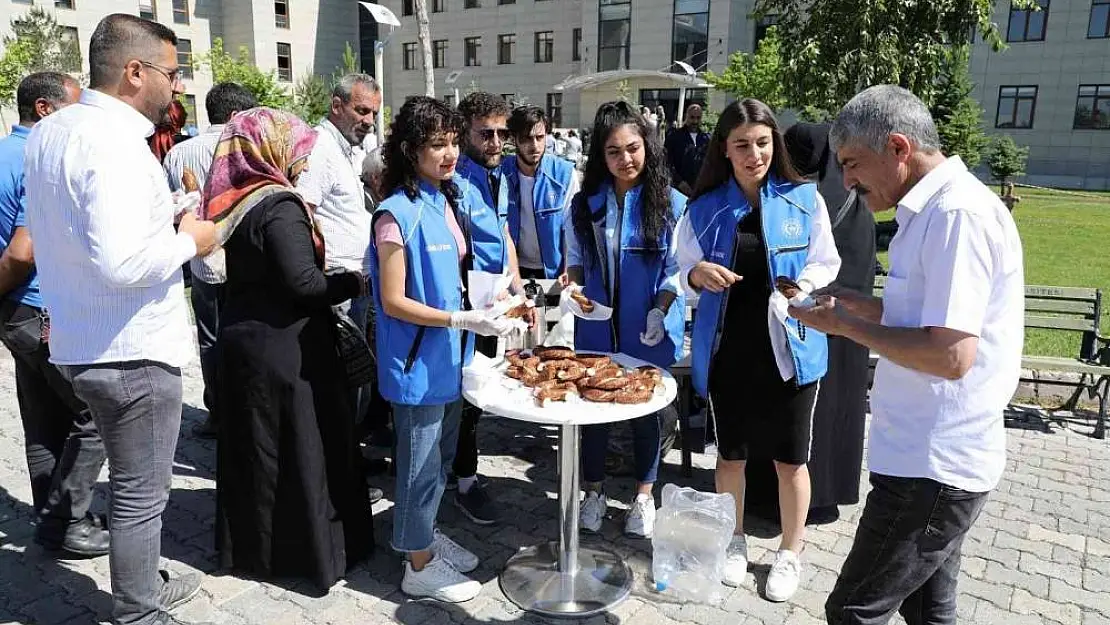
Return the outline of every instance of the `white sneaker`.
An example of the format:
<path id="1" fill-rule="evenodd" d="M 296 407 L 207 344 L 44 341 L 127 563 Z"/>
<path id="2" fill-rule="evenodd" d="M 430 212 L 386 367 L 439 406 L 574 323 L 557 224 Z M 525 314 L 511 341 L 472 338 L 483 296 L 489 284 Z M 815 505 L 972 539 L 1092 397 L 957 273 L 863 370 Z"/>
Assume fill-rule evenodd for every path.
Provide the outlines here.
<path id="1" fill-rule="evenodd" d="M 795 593 L 798 588 L 800 580 L 801 565 L 798 555 L 789 550 L 779 550 L 776 556 L 767 579 L 766 588 L 766 598 L 773 602 L 782 602 L 787 600 Z"/>
<path id="2" fill-rule="evenodd" d="M 653 533 L 656 515 L 653 496 L 646 494 L 638 494 L 635 499 L 625 519 L 624 533 L 630 537 L 650 539 Z"/>
<path id="3" fill-rule="evenodd" d="M 603 519 L 607 510 L 607 501 L 606 496 L 602 493 L 588 491 L 584 499 L 581 504 L 579 520 L 579 525 L 581 530 L 593 533 L 597 533 L 601 530 Z"/>
<path id="4" fill-rule="evenodd" d="M 742 585 L 747 575 L 748 553 L 746 542 L 746 536 L 741 534 L 733 536 L 726 550 L 726 558 L 723 571 L 722 583 L 731 587 L 738 587 Z"/>
<path id="5" fill-rule="evenodd" d="M 436 556 L 420 571 L 413 570 L 411 563 L 406 563 L 401 588 L 402 592 L 412 597 L 426 597 L 449 603 L 461 603 L 475 598 L 481 592 L 481 584 L 458 572 L 445 558 Z"/>
<path id="6" fill-rule="evenodd" d="M 434 540 L 430 549 L 434 555 L 440 556 L 460 573 L 468 573 L 476 569 L 479 565 L 479 557 L 463 547 L 445 535 L 437 528 L 434 532 Z"/>

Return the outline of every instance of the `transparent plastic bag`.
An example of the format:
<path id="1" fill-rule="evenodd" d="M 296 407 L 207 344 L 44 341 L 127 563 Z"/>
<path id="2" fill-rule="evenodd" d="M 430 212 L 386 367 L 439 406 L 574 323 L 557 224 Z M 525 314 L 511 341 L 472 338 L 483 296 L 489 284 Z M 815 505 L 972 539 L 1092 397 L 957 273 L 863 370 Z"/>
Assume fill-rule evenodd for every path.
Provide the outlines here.
<path id="1" fill-rule="evenodd" d="M 723 598 L 722 578 L 726 549 L 732 537 L 736 524 L 734 499 L 731 494 L 704 493 L 691 488 L 667 484 L 662 489 L 662 505 L 658 512 L 652 541 L 653 551 L 652 567 L 656 590 L 660 592 L 671 592 L 681 599 L 708 604 L 718 604 Z"/>

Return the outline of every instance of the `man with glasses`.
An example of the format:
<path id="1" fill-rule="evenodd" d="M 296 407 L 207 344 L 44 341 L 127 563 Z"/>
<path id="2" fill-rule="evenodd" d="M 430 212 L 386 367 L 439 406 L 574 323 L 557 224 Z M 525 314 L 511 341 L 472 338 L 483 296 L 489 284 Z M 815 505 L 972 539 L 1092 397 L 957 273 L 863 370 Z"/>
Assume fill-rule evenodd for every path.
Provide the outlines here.
<path id="1" fill-rule="evenodd" d="M 164 120 L 171 102 L 181 91 L 176 59 L 177 36 L 164 26 L 125 14 L 112 14 L 102 20 L 93 33 L 89 45 L 90 85 L 78 102 L 40 121 L 31 132 L 25 154 L 25 181 L 29 226 L 35 248 L 42 298 L 51 315 L 50 359 L 73 385 L 76 395 L 87 404 L 103 440 L 109 463 L 112 494 L 110 556 L 114 624 L 180 625 L 167 611 L 191 599 L 199 591 L 200 576 L 173 578 L 159 568 L 163 511 L 169 497 L 174 453 L 181 419 L 182 395 L 181 369 L 192 357 L 193 343 L 180 267 L 193 256 L 209 254 L 216 245 L 214 225 L 186 212 L 178 216 L 164 173 L 145 141 L 155 124 Z"/>
<path id="2" fill-rule="evenodd" d="M 516 249 L 508 230 L 509 183 L 501 167 L 503 150 L 510 137 L 508 126 L 509 106 L 502 97 L 487 92 L 474 92 L 459 102 L 458 111 L 464 117 L 463 154 L 457 163 L 457 178 L 466 201 L 457 215 L 468 240 L 468 269 L 497 274 L 509 273 L 512 277 L 511 293 L 524 294 L 517 262 Z M 482 410 L 466 403 L 462 415 L 456 455 L 453 464 L 451 486 L 457 481 L 456 506 L 472 521 L 481 525 L 490 525 L 499 521 L 499 516 L 478 478 L 477 424 Z M 476 350 L 492 357 L 496 350 L 496 337 L 474 337 Z"/>

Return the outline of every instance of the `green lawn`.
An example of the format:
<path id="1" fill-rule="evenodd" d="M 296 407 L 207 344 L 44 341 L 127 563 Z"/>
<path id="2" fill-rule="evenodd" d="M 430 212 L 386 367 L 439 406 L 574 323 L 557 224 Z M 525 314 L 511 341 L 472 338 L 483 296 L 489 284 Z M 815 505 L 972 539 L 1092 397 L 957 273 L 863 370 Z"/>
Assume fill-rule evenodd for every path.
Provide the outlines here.
<path id="1" fill-rule="evenodd" d="M 1026 284 L 1101 288 L 1105 297 L 1110 297 L 1110 193 L 1085 193 L 1081 196 L 1048 190 L 1020 189 L 1015 193 L 1023 197 L 1014 214 L 1023 242 Z M 1074 356 L 1078 353 L 1079 339 L 1068 334 L 1044 330 L 1027 331 L 1025 354 L 1034 355 Z M 1110 333 L 1110 302 L 1104 301 L 1101 324 L 1103 333 Z M 877 221 L 893 220 L 893 210 L 876 215 Z M 887 252 L 881 252 L 879 257 L 884 266 L 888 267 Z"/>

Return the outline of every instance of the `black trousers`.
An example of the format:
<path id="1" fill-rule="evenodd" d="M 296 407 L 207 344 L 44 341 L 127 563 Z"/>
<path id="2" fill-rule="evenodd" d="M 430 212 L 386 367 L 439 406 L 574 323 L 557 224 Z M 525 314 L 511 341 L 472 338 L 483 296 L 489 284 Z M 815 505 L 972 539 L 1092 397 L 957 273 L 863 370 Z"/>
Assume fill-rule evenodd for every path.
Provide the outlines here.
<path id="1" fill-rule="evenodd" d="M 217 382 L 217 364 L 219 360 L 218 344 L 220 311 L 224 301 L 224 285 L 206 283 L 194 276 L 191 284 L 190 295 L 197 331 L 200 363 L 205 387 L 203 398 L 211 423 L 216 425 L 220 422 L 217 410 L 216 392 Z"/>
<path id="2" fill-rule="evenodd" d="M 897 609 L 909 625 L 955 625 L 957 589 L 962 542 L 987 501 L 987 493 L 967 492 L 926 478 L 902 478 L 871 473 L 872 489 L 868 495 L 851 550 L 825 606 L 829 625 L 878 625 L 887 623 Z"/>
<path id="3" fill-rule="evenodd" d="M 38 534 L 51 539 L 60 539 L 68 525 L 86 518 L 93 497 L 93 490 L 106 457 L 103 442 L 86 405 L 75 395 L 72 385 L 49 360 L 49 347 L 43 336 L 46 316 L 41 309 L 7 300 L 0 307 L 0 340 L 13 355 L 18 401 L 25 439 L 25 450 L 35 510 L 40 516 Z"/>
<path id="4" fill-rule="evenodd" d="M 452 473 L 458 477 L 470 477 L 476 475 L 478 466 L 477 427 L 483 410 L 467 402 L 464 402 L 455 457 L 452 468 Z M 474 336 L 476 351 L 491 357 L 496 355 L 497 337 L 490 337 Z"/>

